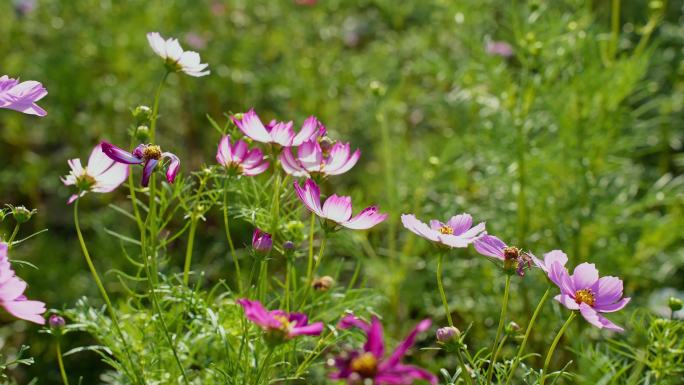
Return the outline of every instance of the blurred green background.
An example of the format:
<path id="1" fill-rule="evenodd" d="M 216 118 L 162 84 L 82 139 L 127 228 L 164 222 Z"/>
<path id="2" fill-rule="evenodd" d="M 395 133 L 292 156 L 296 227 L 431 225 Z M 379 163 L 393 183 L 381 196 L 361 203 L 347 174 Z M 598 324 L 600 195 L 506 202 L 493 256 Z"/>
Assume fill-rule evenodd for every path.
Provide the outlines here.
<path id="1" fill-rule="evenodd" d="M 38 209 L 38 214 L 21 232 L 22 237 L 45 228 L 50 230 L 17 248 L 14 256 L 40 268 L 20 267 L 18 273 L 30 283 L 28 294 L 58 309 L 70 307 L 83 295 L 99 300 L 78 247 L 66 201 L 71 192 L 58 178 L 68 172 L 67 158 L 85 158 L 101 138 L 127 144 L 131 107 L 150 103 L 163 70 L 144 38 L 149 30 L 179 38 L 184 48 L 198 51 L 213 73 L 206 77 L 172 76 L 160 103 L 159 144 L 181 156 L 185 173 L 213 161 L 218 135 L 205 116 L 224 122 L 223 114 L 255 108 L 264 118 L 300 121 L 314 113 L 336 137 L 362 149 L 361 162 L 349 173 L 329 181 L 338 193 L 350 193 L 365 203 L 377 202 L 392 214 L 388 225 L 355 243 L 338 242 L 330 251 L 340 255 L 365 257 L 365 282 L 387 293 L 385 317 L 395 324 L 429 315 L 439 324 L 445 321 L 434 286 L 435 262 L 427 243 L 400 228 L 399 213 L 414 212 L 423 219 L 442 218 L 465 211 L 486 222 L 489 231 L 538 255 L 558 247 L 568 252 L 573 263 L 592 260 L 603 274 L 622 276 L 633 304 L 612 319 L 629 327 L 631 312 L 639 306 L 661 312 L 667 295 L 684 289 L 683 216 L 684 32 L 682 1 L 623 1 L 617 19 L 609 1 L 539 1 L 471 0 L 452 1 L 336 0 L 302 1 L 8 0 L 0 1 L 0 74 L 41 81 L 50 93 L 40 104 L 49 112 L 43 119 L 0 109 L 0 202 Z M 459 324 L 475 323 L 470 338 L 477 342 L 497 321 L 502 281 L 498 271 L 472 252 L 460 251 L 447 263 L 445 283 Z M 2 313 L 1 354 L 11 357 L 21 344 L 29 344 L 36 363 L 12 372 L 20 384 L 36 376 L 40 383 L 57 383 L 58 375 L 50 340 L 33 326 L 14 321 Z M 119 220 L 106 205 L 125 196 L 120 192 L 106 196 L 91 196 L 82 203 L 83 223 L 101 269 L 125 266 L 116 243 L 104 230 Z M 229 270 L 226 249 L 213 245 L 222 233 L 219 221 L 211 215 L 199 234 L 197 269 Z M 512 317 L 522 324 L 544 289 L 541 280 L 515 280 Z M 81 353 L 65 358 L 71 374 L 93 382 L 105 368 L 95 354 Z M 506 41 L 514 51 L 509 58 L 487 52 L 492 41 Z M 87 335 L 71 336 L 66 349 L 93 343 Z M 251 228 L 242 226 L 237 244 L 246 244 Z M 543 321 L 556 328 L 563 314 Z M 586 336 L 601 338 L 600 332 L 584 327 Z M 109 290 L 117 293 L 116 279 L 108 276 Z M 7 235 L 13 225 L 8 219 L 1 231 Z"/>

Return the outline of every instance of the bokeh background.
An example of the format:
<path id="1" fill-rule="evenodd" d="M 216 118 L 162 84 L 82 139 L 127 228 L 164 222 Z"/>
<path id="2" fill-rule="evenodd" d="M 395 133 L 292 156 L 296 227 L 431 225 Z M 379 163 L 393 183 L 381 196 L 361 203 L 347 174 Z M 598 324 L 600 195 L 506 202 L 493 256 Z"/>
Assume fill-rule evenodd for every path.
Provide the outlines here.
<path id="1" fill-rule="evenodd" d="M 0 4 L 0 74 L 42 81 L 50 94 L 40 103 L 49 113 L 42 119 L 0 109 L 0 202 L 36 208 L 39 212 L 20 234 L 49 229 L 16 249 L 15 256 L 39 267 L 21 266 L 19 274 L 30 283 L 29 296 L 44 300 L 54 309 L 69 308 L 82 296 L 99 299 L 77 245 L 70 211 L 65 202 L 71 192 L 58 179 L 68 171 L 66 159 L 85 158 L 100 139 L 126 143 L 132 122 L 130 110 L 140 104 L 150 105 L 163 69 L 144 38 L 149 30 L 180 38 L 182 46 L 198 51 L 213 73 L 206 77 L 171 76 L 161 101 L 160 144 L 181 156 L 186 173 L 213 161 L 218 135 L 205 116 L 224 122 L 224 114 L 255 107 L 262 116 L 299 122 L 314 113 L 334 135 L 362 149 L 361 162 L 349 173 L 330 182 L 337 191 L 350 193 L 364 202 L 377 202 L 392 214 L 388 225 L 351 243 L 339 242 L 330 252 L 364 259 L 364 282 L 384 293 L 384 314 L 395 326 L 427 315 L 444 321 L 434 283 L 435 262 L 427 243 L 400 228 L 399 213 L 414 212 L 423 218 L 442 217 L 466 211 L 487 222 L 488 230 L 539 255 L 556 247 L 567 251 L 573 263 L 592 260 L 602 273 L 621 276 L 634 303 L 613 320 L 629 326 L 636 308 L 663 313 L 667 296 L 684 290 L 683 213 L 684 24 L 682 1 L 551 1 L 463 0 L 459 1 L 331 0 L 266 1 L 160 0 L 2 0 Z M 503 279 L 492 265 L 464 250 L 448 261 L 445 284 L 459 325 L 475 324 L 469 337 L 475 347 L 496 323 Z M 58 383 L 58 374 L 50 338 L 24 322 L 15 322 L 3 313 L 0 330 L 0 353 L 10 357 L 25 343 L 37 362 L 11 372 L 18 382 Z M 84 227 L 102 270 L 125 267 L 114 240 L 106 231 L 119 221 L 107 204 L 121 200 L 123 191 L 108 196 L 90 197 L 82 203 Z M 225 248 L 214 245 L 222 230 L 211 214 L 199 235 L 197 267 L 211 271 L 229 270 Z M 541 280 L 514 280 L 512 318 L 523 324 L 544 289 Z M 96 354 L 83 352 L 65 358 L 69 372 L 93 384 L 105 367 Z M 97 343 L 85 335 L 70 335 L 67 349 Z M 510 56 L 492 51 L 493 42 L 507 42 L 513 51 Z M 558 327 L 563 314 L 548 316 L 540 327 Z M 589 339 L 606 337 L 594 329 L 577 329 Z M 239 244 L 247 243 L 250 227 L 238 229 Z M 121 292 L 114 277 L 107 276 L 109 291 Z M 12 232 L 9 220 L 0 231 Z"/>

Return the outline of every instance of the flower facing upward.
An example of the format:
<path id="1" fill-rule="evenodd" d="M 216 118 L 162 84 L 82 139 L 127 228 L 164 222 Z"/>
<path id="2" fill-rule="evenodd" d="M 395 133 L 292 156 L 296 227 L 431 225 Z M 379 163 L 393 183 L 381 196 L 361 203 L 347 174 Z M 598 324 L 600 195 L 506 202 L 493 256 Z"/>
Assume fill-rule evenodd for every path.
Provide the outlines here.
<path id="1" fill-rule="evenodd" d="M 319 134 L 322 127 L 321 123 L 313 116 L 306 119 L 299 133 L 295 134 L 292 122 L 279 122 L 273 121 L 265 126 L 252 108 L 247 113 L 233 115 L 231 118 L 235 125 L 248 137 L 256 141 L 264 143 L 274 143 L 284 147 L 299 146 L 306 141 L 316 138 Z"/>
<path id="2" fill-rule="evenodd" d="M 47 115 L 46 111 L 35 103 L 47 95 L 47 91 L 40 82 L 34 81 L 28 81 L 20 82 L 16 79 L 10 78 L 4 74 L 0 79 L 0 108 L 10 109 L 32 115 L 43 116 Z"/>
<path id="3" fill-rule="evenodd" d="M 501 260 L 504 264 L 504 269 L 511 272 L 514 271 L 522 277 L 525 273 L 525 269 L 529 269 L 532 265 L 533 260 L 529 254 L 514 246 L 509 246 L 495 236 L 485 234 L 474 241 L 474 247 L 477 252 L 483 255 Z"/>
<path id="4" fill-rule="evenodd" d="M 313 174 L 326 176 L 331 175 L 338 175 L 347 172 L 356 164 L 360 157 L 360 149 L 351 153 L 350 144 L 348 143 L 333 142 L 325 136 L 307 141 L 297 148 L 297 157 L 295 158 L 290 148 L 285 148 L 279 158 L 285 172 L 296 177 L 302 176 L 309 177 Z"/>
<path id="5" fill-rule="evenodd" d="M 362 384 L 371 383 L 375 385 L 408 385 L 417 380 L 425 380 L 434 385 L 438 382 L 437 377 L 425 370 L 415 366 L 402 364 L 401 360 L 409 349 L 414 345 L 417 334 L 428 330 L 432 322 L 428 319 L 424 320 L 419 323 L 389 357 L 385 357 L 385 346 L 382 325 L 377 317 L 373 317 L 370 324 L 351 315 L 347 315 L 338 323 L 338 328 L 343 329 L 354 327 L 359 328 L 366 333 L 366 342 L 361 350 L 343 353 L 335 359 L 336 372 L 331 374 L 330 378 L 338 380 L 345 380 L 350 384 Z"/>
<path id="6" fill-rule="evenodd" d="M 260 149 L 256 148 L 249 150 L 247 143 L 242 140 L 237 140 L 234 145 L 231 145 L 230 137 L 226 135 L 220 141 L 216 157 L 218 163 L 235 172 L 239 175 L 254 176 L 262 173 L 268 168 L 269 163 L 263 159 L 263 154 Z"/>
<path id="7" fill-rule="evenodd" d="M 170 71 L 177 72 L 183 72 L 190 76 L 201 77 L 209 74 L 211 71 L 203 71 L 207 68 L 208 64 L 200 62 L 200 56 L 197 52 L 191 51 L 184 51 L 180 45 L 177 39 L 173 38 L 165 39 L 157 32 L 151 32 L 147 34 L 147 39 L 151 47 L 156 54 L 164 59 L 167 67 Z"/>
<path id="8" fill-rule="evenodd" d="M 236 300 L 238 304 L 243 307 L 247 319 L 259 326 L 266 332 L 264 336 L 267 341 L 271 343 L 281 343 L 298 336 L 305 335 L 320 335 L 324 327 L 323 322 L 317 322 L 312 324 L 308 324 L 308 317 L 302 313 L 288 313 L 282 310 L 267 311 L 259 301 L 253 301 L 243 298 Z"/>
<path id="9" fill-rule="evenodd" d="M 352 218 L 352 206 L 351 197 L 333 195 L 327 198 L 322 207 L 320 201 L 320 189 L 313 180 L 307 179 L 302 188 L 297 181 L 294 182 L 294 188 L 299 198 L 309 210 L 327 221 L 327 224 L 332 224 L 332 227 L 342 226 L 351 229 L 361 230 L 368 229 L 382 222 L 387 218 L 387 214 L 379 213 L 377 206 L 371 206 L 364 209 L 358 214 Z"/>
<path id="10" fill-rule="evenodd" d="M 485 229 L 485 223 L 482 222 L 472 227 L 472 217 L 468 214 L 464 213 L 452 217 L 446 224 L 436 220 L 430 220 L 429 226 L 418 220 L 413 214 L 402 214 L 401 219 L 404 227 L 416 234 L 429 240 L 454 248 L 464 248 L 477 239 Z"/>
<path id="11" fill-rule="evenodd" d="M 45 324 L 45 320 L 42 315 L 46 310 L 45 303 L 38 301 L 28 300 L 23 294 L 27 287 L 27 283 L 17 277 L 11 266 L 8 256 L 8 245 L 5 243 L 0 243 L 0 305 L 9 313 L 18 318 L 33 322 L 41 325 Z"/>
<path id="12" fill-rule="evenodd" d="M 77 194 L 72 194 L 67 203 L 70 204 L 88 192 L 106 193 L 114 190 L 125 181 L 128 176 L 129 170 L 127 165 L 116 162 L 103 153 L 102 147 L 99 143 L 91 152 L 86 168 L 82 167 L 80 159 L 72 159 L 67 162 L 71 169 L 70 174 L 61 179 L 65 185 L 73 185 L 77 187 L 79 191 Z"/>
<path id="13" fill-rule="evenodd" d="M 263 231 L 258 228 L 256 228 L 253 233 L 252 244 L 253 249 L 259 253 L 268 253 L 272 248 L 273 243 L 271 234 L 267 233 Z"/>
<path id="14" fill-rule="evenodd" d="M 169 183 L 173 183 L 180 167 L 180 161 L 177 156 L 169 152 L 163 152 L 159 146 L 148 144 L 141 144 L 135 148 L 132 153 L 117 147 L 107 142 L 101 142 L 102 150 L 107 156 L 118 163 L 129 164 L 139 164 L 144 165 L 141 186 L 148 187 L 150 176 L 160 161 L 164 159 L 169 159 L 169 165 L 166 172 L 166 178 Z"/>

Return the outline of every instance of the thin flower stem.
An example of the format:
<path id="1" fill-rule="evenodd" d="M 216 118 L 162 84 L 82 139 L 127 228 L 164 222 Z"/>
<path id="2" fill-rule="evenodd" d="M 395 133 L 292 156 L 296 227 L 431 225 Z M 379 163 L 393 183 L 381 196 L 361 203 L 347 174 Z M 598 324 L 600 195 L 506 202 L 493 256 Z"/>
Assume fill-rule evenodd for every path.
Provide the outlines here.
<path id="1" fill-rule="evenodd" d="M 541 375 L 540 381 L 539 385 L 544 385 L 547 373 L 547 369 L 558 343 L 563 335 L 565 331 L 572 321 L 576 316 L 576 312 L 572 311 L 570 315 L 557 334 L 554 339 L 547 353 Z"/>
<path id="2" fill-rule="evenodd" d="M 548 288 L 540 300 L 529 322 L 523 339 L 519 347 L 518 351 L 516 355 L 513 359 L 513 362 L 508 376 L 505 385 L 508 385 L 515 374 L 515 372 L 520 362 L 520 357 L 524 352 L 527 342 L 537 318 L 543 305 L 546 301 L 552 288 Z"/>
<path id="3" fill-rule="evenodd" d="M 272 356 L 275 349 L 271 347 L 269 350 L 267 355 L 258 371 L 257 376 L 255 380 L 254 385 L 259 385 L 260 381 L 265 369 L 270 366 Z"/>
<path id="4" fill-rule="evenodd" d="M 80 227 L 78 216 L 79 199 L 74 202 L 74 222 L 79 242 L 88 266 L 95 282 L 106 304 L 111 320 L 116 332 L 121 340 L 124 351 L 129 363 L 134 367 L 134 374 L 138 383 L 144 385 L 143 376 L 135 370 L 136 366 L 133 366 L 133 360 L 126 340 L 119 325 L 118 318 L 109 297 L 97 271 L 93 263 L 83 237 Z"/>
<path id="5" fill-rule="evenodd" d="M 307 301 L 312 289 L 313 282 L 315 274 L 318 268 L 323 257 L 323 254 L 326 246 L 327 238 L 325 232 L 324 235 L 321 239 L 321 244 L 320 244 L 318 256 L 315 262 L 310 275 L 307 281 L 307 285 L 305 289 L 302 301 L 299 307 L 301 310 Z"/>
<path id="6" fill-rule="evenodd" d="M 310 225 L 309 236 L 309 251 L 308 255 L 307 278 L 307 282 L 312 280 L 313 269 L 314 259 L 314 243 L 315 227 L 315 223 L 316 215 L 313 213 L 311 213 Z"/>
<path id="7" fill-rule="evenodd" d="M 227 186 L 228 180 L 227 177 L 224 182 L 223 191 L 223 217 L 226 237 L 228 242 L 236 273 L 236 278 L 237 284 L 238 294 L 242 294 L 242 280 L 240 267 L 239 263 L 232 238 L 230 231 L 229 223 L 228 210 L 228 190 Z"/>
<path id="8" fill-rule="evenodd" d="M 511 278 L 511 274 L 506 274 L 506 279 L 502 307 L 500 315 L 499 322 L 496 335 L 492 349 L 492 354 L 489 367 L 487 371 L 487 384 L 491 384 L 492 374 L 493 376 L 493 368 L 495 365 L 496 351 L 503 328 L 506 315 L 509 293 Z"/>
<path id="9" fill-rule="evenodd" d="M 194 217 L 191 220 L 188 238 L 188 242 L 186 250 L 184 267 L 183 276 L 183 282 L 186 287 L 189 283 L 189 274 L 190 270 L 193 251 L 194 241 L 197 228 L 198 219 Z"/>
<path id="10" fill-rule="evenodd" d="M 155 138 L 156 122 L 158 117 L 158 113 L 160 97 L 163 86 L 165 83 L 165 81 L 169 74 L 169 71 L 165 71 L 165 73 L 162 78 L 157 88 L 155 96 L 151 118 L 150 125 L 150 142 L 155 144 Z"/>
<path id="11" fill-rule="evenodd" d="M 441 298 L 449 325 L 453 327 L 453 322 L 449 308 L 447 299 L 443 285 L 442 278 L 442 270 L 443 252 L 439 252 L 438 256 L 437 269 L 437 282 Z"/>
<path id="12" fill-rule="evenodd" d="M 456 356 L 458 361 L 461 368 L 462 376 L 466 378 L 469 385 L 472 385 L 472 380 L 470 374 L 467 369 L 460 351 L 459 347 L 456 351 Z"/>
<path id="13" fill-rule="evenodd" d="M 18 222 L 15 226 L 11 235 L 7 242 L 7 245 L 8 251 L 12 249 L 14 239 L 15 239 L 18 234 L 20 228 L 20 224 Z"/>
<path id="14" fill-rule="evenodd" d="M 68 377 L 67 377 L 63 361 L 60 342 L 61 338 L 59 336 L 56 340 L 56 354 L 59 368 L 62 380 L 64 385 L 69 385 Z"/>

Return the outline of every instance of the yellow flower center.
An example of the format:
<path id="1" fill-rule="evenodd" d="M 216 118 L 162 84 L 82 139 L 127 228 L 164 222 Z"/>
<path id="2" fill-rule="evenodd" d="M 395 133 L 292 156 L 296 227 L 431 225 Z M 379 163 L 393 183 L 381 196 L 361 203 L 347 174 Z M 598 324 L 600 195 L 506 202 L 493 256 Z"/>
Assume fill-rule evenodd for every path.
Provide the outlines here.
<path id="1" fill-rule="evenodd" d="M 146 146 L 143 152 L 143 155 L 145 159 L 153 159 L 158 160 L 161 158 L 162 152 L 160 147 L 156 145 L 148 145 L 150 146 Z"/>
<path id="2" fill-rule="evenodd" d="M 280 329 L 284 331 L 287 331 L 290 327 L 290 323 L 289 319 L 285 316 L 281 315 L 277 316 L 274 316 L 275 319 L 280 322 L 281 326 Z"/>
<path id="3" fill-rule="evenodd" d="M 370 378 L 374 377 L 377 371 L 377 359 L 373 354 L 369 352 L 365 352 L 353 360 L 350 365 L 351 370 L 364 378 Z"/>
<path id="4" fill-rule="evenodd" d="M 593 293 L 591 289 L 583 289 L 575 292 L 575 300 L 577 304 L 585 303 L 590 306 L 593 306 L 595 302 L 595 298 Z"/>
<path id="5" fill-rule="evenodd" d="M 450 226 L 446 225 L 442 225 L 438 232 L 442 233 L 440 234 L 451 235 L 455 232 L 454 231 Z"/>

